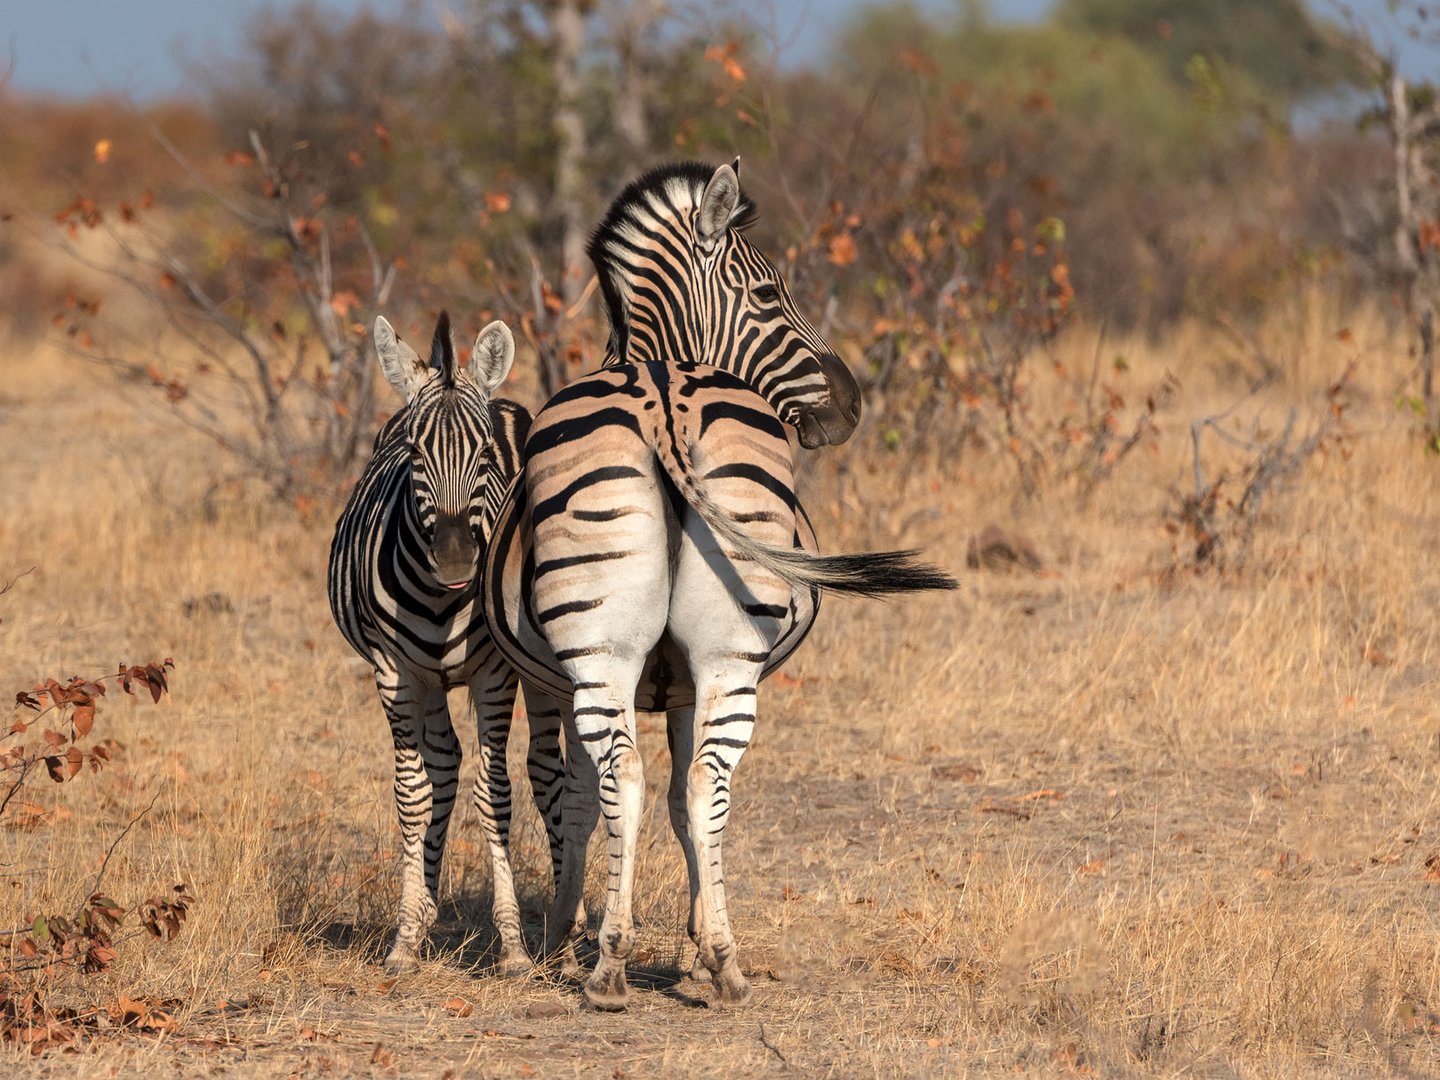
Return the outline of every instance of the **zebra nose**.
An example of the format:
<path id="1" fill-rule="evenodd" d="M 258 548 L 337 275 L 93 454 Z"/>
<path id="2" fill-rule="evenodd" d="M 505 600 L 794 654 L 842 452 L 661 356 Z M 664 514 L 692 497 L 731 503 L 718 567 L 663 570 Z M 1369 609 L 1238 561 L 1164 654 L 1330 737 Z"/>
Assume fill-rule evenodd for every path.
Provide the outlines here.
<path id="1" fill-rule="evenodd" d="M 832 353 L 819 356 L 819 364 L 828 384 L 828 401 L 818 405 L 802 408 L 796 426 L 800 444 L 807 449 L 825 445 L 837 445 L 846 441 L 854 431 L 860 416 L 860 394 L 858 385 L 843 362 Z"/>
<path id="2" fill-rule="evenodd" d="M 434 542 L 431 549 L 438 581 L 447 587 L 455 588 L 467 584 L 474 578 L 478 562 L 479 547 L 475 540 L 466 515 L 440 513 L 436 522 Z"/>

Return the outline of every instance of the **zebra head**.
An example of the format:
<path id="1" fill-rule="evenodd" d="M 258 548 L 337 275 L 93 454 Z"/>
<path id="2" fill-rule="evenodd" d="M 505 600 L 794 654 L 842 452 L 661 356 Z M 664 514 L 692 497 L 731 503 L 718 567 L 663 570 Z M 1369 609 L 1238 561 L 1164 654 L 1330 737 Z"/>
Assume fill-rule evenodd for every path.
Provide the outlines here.
<path id="1" fill-rule="evenodd" d="M 844 442 L 858 425 L 861 393 L 852 375 L 797 308 L 778 269 L 744 234 L 758 212 L 738 183 L 739 159 L 715 169 L 695 162 L 660 166 L 631 183 L 615 200 L 588 245 L 606 301 L 611 327 L 610 347 L 617 361 L 698 361 L 720 367 L 747 381 L 797 433 L 805 448 Z"/>
<path id="2" fill-rule="evenodd" d="M 438 582 L 449 589 L 464 589 L 477 576 L 487 487 L 494 473 L 495 458 L 489 398 L 509 372 L 514 356 L 514 338 L 504 322 L 493 321 L 478 334 L 470 364 L 462 368 L 457 363 L 448 314 L 440 313 L 427 366 L 398 336 L 382 316 L 375 323 L 375 345 L 387 380 L 406 397 L 405 438 L 409 452 L 413 518 Z"/>

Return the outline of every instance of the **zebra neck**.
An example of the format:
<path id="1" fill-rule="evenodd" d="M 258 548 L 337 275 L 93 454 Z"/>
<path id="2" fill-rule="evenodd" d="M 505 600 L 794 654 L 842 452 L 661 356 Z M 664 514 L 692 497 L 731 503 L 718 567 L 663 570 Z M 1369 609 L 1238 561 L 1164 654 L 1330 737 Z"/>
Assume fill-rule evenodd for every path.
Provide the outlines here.
<path id="1" fill-rule="evenodd" d="M 397 565 L 403 564 L 409 567 L 409 573 L 422 583 L 439 588 L 439 583 L 434 574 L 416 506 L 417 502 L 408 462 L 405 466 L 403 481 L 398 491 L 397 544 L 395 550 Z"/>

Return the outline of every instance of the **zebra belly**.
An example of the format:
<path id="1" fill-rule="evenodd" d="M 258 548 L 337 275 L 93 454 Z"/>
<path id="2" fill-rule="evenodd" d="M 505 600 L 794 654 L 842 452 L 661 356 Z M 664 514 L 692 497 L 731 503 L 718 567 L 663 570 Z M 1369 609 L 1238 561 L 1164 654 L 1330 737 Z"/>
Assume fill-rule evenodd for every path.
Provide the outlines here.
<path id="1" fill-rule="evenodd" d="M 376 665 L 408 669 L 433 683 L 450 686 L 463 684 L 476 672 L 495 662 L 496 652 L 481 613 L 477 595 L 472 595 L 470 601 L 451 611 L 411 605 L 398 608 L 388 604 L 364 605 L 364 624 L 356 650 Z"/>

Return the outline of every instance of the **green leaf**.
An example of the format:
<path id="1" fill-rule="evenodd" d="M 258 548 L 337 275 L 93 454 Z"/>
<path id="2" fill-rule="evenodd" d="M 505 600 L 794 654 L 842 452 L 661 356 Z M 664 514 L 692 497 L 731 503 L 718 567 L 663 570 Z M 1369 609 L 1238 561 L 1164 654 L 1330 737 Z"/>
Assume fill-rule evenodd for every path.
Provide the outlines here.
<path id="1" fill-rule="evenodd" d="M 1396 403 L 1397 410 L 1409 409 L 1416 417 L 1425 417 L 1425 404 L 1422 398 L 1417 395 L 1407 395 L 1403 393 L 1397 396 Z"/>
<path id="2" fill-rule="evenodd" d="M 1066 226 L 1060 218 L 1053 216 L 1047 216 L 1036 225 L 1036 233 L 1043 239 L 1053 244 L 1063 243 L 1066 236 Z"/>

